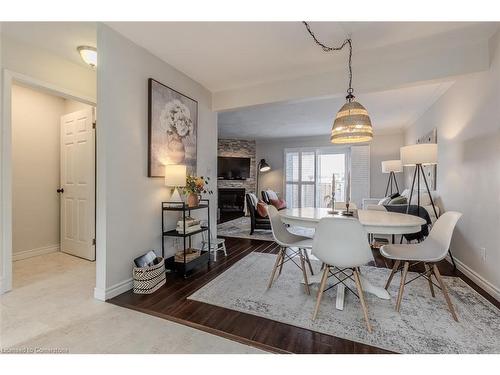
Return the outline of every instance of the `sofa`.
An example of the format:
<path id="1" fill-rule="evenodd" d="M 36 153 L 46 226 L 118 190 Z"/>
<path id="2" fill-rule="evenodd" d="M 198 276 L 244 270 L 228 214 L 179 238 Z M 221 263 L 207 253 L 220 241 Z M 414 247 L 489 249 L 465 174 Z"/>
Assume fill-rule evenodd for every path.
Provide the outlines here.
<path id="1" fill-rule="evenodd" d="M 259 201 L 256 195 L 252 193 L 246 193 L 246 199 L 247 209 L 250 215 L 251 221 L 251 228 L 250 235 L 253 235 L 254 230 L 258 229 L 267 230 L 271 230 L 271 226 L 270 221 L 268 217 L 264 217 L 260 215 L 257 209 L 257 205 Z"/>
<path id="2" fill-rule="evenodd" d="M 430 199 L 426 190 L 420 190 L 420 206 L 428 212 L 430 219 L 433 224 L 437 219 L 432 206 Z M 382 202 L 384 198 L 364 198 L 363 201 L 363 209 L 380 210 L 387 211 Z M 435 192 L 431 192 L 432 198 L 434 202 L 437 214 L 440 214 L 439 208 L 436 204 L 436 196 Z M 414 190 L 412 198 L 411 203 L 416 205 L 418 200 L 417 191 Z M 405 189 L 400 195 L 405 197 L 405 198 L 409 199 L 410 189 Z"/>

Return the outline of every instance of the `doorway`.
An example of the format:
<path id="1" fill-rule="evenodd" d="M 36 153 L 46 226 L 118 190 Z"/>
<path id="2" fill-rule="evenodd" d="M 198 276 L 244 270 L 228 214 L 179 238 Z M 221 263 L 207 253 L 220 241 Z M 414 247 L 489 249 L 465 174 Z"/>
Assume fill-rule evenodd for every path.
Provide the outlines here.
<path id="1" fill-rule="evenodd" d="M 20 82 L 13 81 L 11 89 L 12 165 L 12 261 L 19 261 L 37 256 L 61 252 L 90 261 L 95 261 L 95 108 L 87 103 Z"/>

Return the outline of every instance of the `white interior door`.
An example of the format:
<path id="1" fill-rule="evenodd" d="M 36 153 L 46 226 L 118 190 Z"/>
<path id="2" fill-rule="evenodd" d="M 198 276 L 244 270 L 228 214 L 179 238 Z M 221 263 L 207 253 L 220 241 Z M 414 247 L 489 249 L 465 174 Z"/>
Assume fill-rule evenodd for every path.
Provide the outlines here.
<path id="1" fill-rule="evenodd" d="M 95 230 L 95 190 L 94 131 L 93 127 L 94 119 L 94 108 L 75 112 L 61 117 L 61 182 L 60 186 L 61 216 L 61 226 L 60 230 L 61 240 L 61 251 L 89 260 L 95 260 L 94 234 Z"/>

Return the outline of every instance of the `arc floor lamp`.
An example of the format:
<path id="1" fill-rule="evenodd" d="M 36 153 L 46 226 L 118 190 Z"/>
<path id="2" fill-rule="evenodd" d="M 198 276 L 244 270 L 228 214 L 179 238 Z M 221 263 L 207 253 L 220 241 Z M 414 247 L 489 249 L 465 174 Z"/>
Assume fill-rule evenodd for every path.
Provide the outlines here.
<path id="1" fill-rule="evenodd" d="M 256 193 L 258 197 L 259 185 L 259 176 L 261 172 L 266 172 L 270 170 L 271 168 L 269 164 L 264 160 L 266 159 L 261 159 L 257 165 L 256 178 Z"/>

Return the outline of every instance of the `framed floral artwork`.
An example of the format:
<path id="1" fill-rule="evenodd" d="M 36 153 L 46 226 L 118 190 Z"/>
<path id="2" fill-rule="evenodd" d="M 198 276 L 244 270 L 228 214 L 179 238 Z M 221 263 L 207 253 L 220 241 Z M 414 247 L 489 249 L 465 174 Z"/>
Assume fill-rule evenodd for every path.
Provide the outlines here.
<path id="1" fill-rule="evenodd" d="M 187 166 L 187 174 L 196 175 L 197 141 L 198 111 L 198 102 L 172 89 L 149 77 L 148 84 L 148 91 L 149 105 L 148 112 L 149 144 L 148 177 L 163 177 L 165 164 L 182 164 Z"/>

